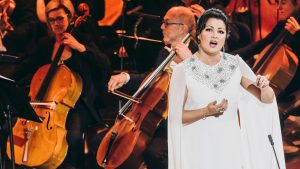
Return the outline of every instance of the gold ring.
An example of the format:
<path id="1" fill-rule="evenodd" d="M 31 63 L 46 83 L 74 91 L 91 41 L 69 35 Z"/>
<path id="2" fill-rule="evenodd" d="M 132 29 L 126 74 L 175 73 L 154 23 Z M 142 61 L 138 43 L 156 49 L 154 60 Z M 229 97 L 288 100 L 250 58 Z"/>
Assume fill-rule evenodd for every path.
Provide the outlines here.
<path id="1" fill-rule="evenodd" d="M 218 111 L 220 113 L 222 113 L 226 110 L 224 108 L 220 108 Z"/>

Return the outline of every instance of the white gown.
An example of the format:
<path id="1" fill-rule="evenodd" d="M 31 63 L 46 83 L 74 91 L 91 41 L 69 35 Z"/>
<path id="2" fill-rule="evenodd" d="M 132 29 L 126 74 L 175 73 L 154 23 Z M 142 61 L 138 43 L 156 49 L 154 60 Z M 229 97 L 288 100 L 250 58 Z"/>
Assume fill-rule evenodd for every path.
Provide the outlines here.
<path id="1" fill-rule="evenodd" d="M 168 143 L 169 147 L 169 169 L 274 169 L 278 168 L 271 144 L 268 139 L 268 135 L 272 136 L 275 143 L 275 147 L 281 169 L 285 169 L 285 165 L 283 153 L 282 144 L 276 101 L 272 104 L 264 104 L 260 102 L 241 87 L 240 83 L 242 76 L 255 81 L 255 76 L 249 67 L 244 63 L 240 57 L 227 54 L 221 53 L 222 58 L 218 64 L 211 66 L 205 64 L 194 56 L 177 65 L 173 70 L 169 93 Z M 182 109 L 189 110 L 197 109 L 205 107 L 209 103 L 215 100 L 219 102 L 224 98 L 228 100 L 228 109 L 220 117 L 208 117 L 187 125 L 182 125 Z M 184 91 L 187 91 L 187 96 L 186 104 L 183 106 Z M 240 112 L 240 125 L 237 112 L 238 108 Z"/>

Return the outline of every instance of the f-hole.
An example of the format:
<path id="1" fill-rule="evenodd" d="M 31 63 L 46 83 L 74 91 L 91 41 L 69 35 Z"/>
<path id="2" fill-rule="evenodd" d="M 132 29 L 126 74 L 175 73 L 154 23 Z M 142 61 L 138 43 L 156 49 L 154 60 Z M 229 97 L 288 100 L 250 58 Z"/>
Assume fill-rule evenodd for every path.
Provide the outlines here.
<path id="1" fill-rule="evenodd" d="M 50 120 L 51 117 L 50 112 L 46 112 L 47 115 L 48 113 L 48 116 L 46 126 L 47 130 L 51 130 L 52 128 L 53 127 L 49 126 Z"/>

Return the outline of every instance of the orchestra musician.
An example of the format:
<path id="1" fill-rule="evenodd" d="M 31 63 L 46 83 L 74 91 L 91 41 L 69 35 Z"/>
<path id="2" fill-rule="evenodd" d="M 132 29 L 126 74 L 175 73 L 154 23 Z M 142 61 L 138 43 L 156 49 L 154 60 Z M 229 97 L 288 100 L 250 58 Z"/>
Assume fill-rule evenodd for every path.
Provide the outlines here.
<path id="1" fill-rule="evenodd" d="M 104 87 L 106 86 L 110 72 L 110 64 L 106 55 L 102 54 L 92 40 L 82 32 L 77 32 L 75 27 L 72 32 L 66 32 L 70 27 L 75 15 L 73 5 L 70 0 L 53 0 L 46 5 L 45 9 L 47 24 L 51 34 L 48 36 L 40 40 L 31 57 L 23 64 L 21 69 L 19 69 L 16 76 L 20 79 L 29 73 L 35 72 L 37 68 L 50 63 L 55 55 L 60 45 L 64 45 L 64 50 L 62 53 L 60 63 L 65 65 L 73 72 L 79 75 L 82 79 L 83 87 L 80 97 L 75 106 L 68 114 L 66 123 L 67 133 L 68 150 L 66 158 L 60 168 L 84 168 L 84 155 L 83 132 L 91 125 L 99 123 L 103 123 L 99 110 L 99 109 L 104 103 L 106 91 Z"/>
<path id="2" fill-rule="evenodd" d="M 75 0 L 73 1 L 72 1 L 74 6 L 78 8 L 81 3 L 86 3 L 90 8 L 90 14 L 97 20 L 103 19 L 105 11 L 104 10 L 105 7 L 104 6 L 105 0 Z M 44 23 L 46 23 L 46 17 L 44 13 L 45 8 L 45 4 L 52 0 L 36 0 L 36 10 L 37 16 L 40 21 Z"/>
<path id="3" fill-rule="evenodd" d="M 156 62 L 156 66 L 160 64 L 168 55 L 170 50 L 183 39 L 183 38 L 187 33 L 191 33 L 192 36 L 195 35 L 195 22 L 193 14 L 188 8 L 179 6 L 170 8 L 164 17 L 161 27 L 163 34 L 163 41 L 167 47 L 161 49 L 157 57 Z M 167 163 L 167 158 L 168 154 L 167 149 L 167 124 L 165 119 L 155 132 L 154 137 L 153 137 L 144 154 L 145 158 L 145 163 L 149 169 L 164 169 L 168 168 Z M 140 85 L 142 80 L 146 77 L 147 73 L 141 74 L 127 74 L 126 72 L 111 76 L 108 85 L 108 90 L 113 91 L 123 86 L 131 88 L 137 88 L 138 85 Z M 198 48 L 195 41 L 191 39 L 188 45 L 192 52 L 196 52 Z M 181 59 L 175 57 L 173 64 L 176 62 L 180 63 Z"/>
<path id="4" fill-rule="evenodd" d="M 230 0 L 229 4 L 226 7 L 226 12 L 233 20 L 237 20 L 246 24 L 251 28 L 252 32 L 252 37 L 253 41 L 257 41 L 267 36 L 268 32 L 269 34 L 278 21 L 279 17 L 278 6 L 278 2 L 280 1 L 274 0 L 263 0 L 265 1 L 257 0 Z M 264 10 L 267 9 L 269 10 Z"/>
<path id="5" fill-rule="evenodd" d="M 300 43 L 300 29 L 299 22 L 300 24 L 299 15 L 300 0 L 284 0 L 279 2 L 279 11 L 280 21 L 274 28 L 271 33 L 270 33 L 264 38 L 243 48 L 237 50 L 232 53 L 239 54 L 245 61 L 246 59 L 249 63 L 253 63 L 253 56 L 260 53 L 267 45 L 271 44 L 281 31 L 286 30 L 290 33 L 283 42 L 285 44 L 292 50 L 299 60 L 300 56 L 300 49 L 298 44 Z M 279 104 L 289 101 L 291 105 L 297 101 L 293 93 L 299 92 L 300 80 L 299 81 L 300 73 L 300 69 L 298 64 L 297 69 L 291 81 L 286 88 L 285 91 L 282 91 L 277 98 Z M 290 142 L 289 144 L 287 140 L 284 140 L 285 149 L 285 153 L 290 154 L 300 150 Z M 284 124 L 284 120 L 291 114 L 281 114 L 281 123 L 282 129 Z M 299 111 L 298 113 L 292 114 L 298 116 L 299 116 Z M 298 14 L 298 18 L 294 17 Z"/>

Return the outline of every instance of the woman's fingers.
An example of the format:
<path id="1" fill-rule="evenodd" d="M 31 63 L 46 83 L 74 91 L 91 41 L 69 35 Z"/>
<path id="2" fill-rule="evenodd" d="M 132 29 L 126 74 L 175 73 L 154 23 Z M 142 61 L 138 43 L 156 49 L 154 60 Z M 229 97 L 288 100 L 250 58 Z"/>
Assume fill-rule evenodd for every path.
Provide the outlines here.
<path id="1" fill-rule="evenodd" d="M 264 76 L 258 75 L 257 78 L 256 82 L 256 86 L 260 88 L 264 88 L 268 86 L 269 86 L 269 80 Z"/>
<path id="2" fill-rule="evenodd" d="M 228 100 L 226 99 L 222 99 L 222 100 L 217 106 L 216 111 L 221 114 L 222 114 L 227 110 L 228 106 Z"/>
<path id="3" fill-rule="evenodd" d="M 228 101 L 227 99 L 223 99 L 220 103 L 217 103 L 217 101 L 214 101 L 208 104 L 210 105 L 208 105 L 211 115 L 217 116 L 221 115 L 227 110 L 228 106 Z"/>

